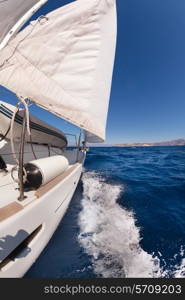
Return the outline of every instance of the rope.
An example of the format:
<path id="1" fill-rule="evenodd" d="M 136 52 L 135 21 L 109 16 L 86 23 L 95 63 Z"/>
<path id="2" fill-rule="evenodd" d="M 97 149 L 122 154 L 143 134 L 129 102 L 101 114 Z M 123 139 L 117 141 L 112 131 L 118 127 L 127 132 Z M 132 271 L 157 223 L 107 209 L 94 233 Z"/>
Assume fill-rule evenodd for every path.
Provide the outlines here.
<path id="1" fill-rule="evenodd" d="M 3 135 L 4 134 L 0 134 L 0 142 L 4 140 L 8 134 L 10 130 L 10 124 L 5 134 Z"/>
<path id="2" fill-rule="evenodd" d="M 14 143 L 14 124 L 16 115 L 19 111 L 20 110 L 19 105 L 22 103 L 24 106 L 25 107 L 26 121 L 27 132 L 30 137 L 31 135 L 29 121 L 29 113 L 28 106 L 25 100 L 21 97 L 19 97 L 19 101 L 20 100 L 17 104 L 17 106 L 14 112 L 11 120 L 10 129 L 10 139 L 12 154 L 14 159 L 16 163 L 16 165 L 19 165 L 19 161 L 16 155 L 16 153 Z"/>
<path id="3" fill-rule="evenodd" d="M 15 118 L 16 115 L 19 110 L 18 103 L 17 106 L 14 112 L 11 120 L 10 131 L 10 139 L 12 154 L 14 159 L 16 163 L 17 166 L 19 163 L 19 162 L 16 155 L 14 144 L 14 137 L 13 133 Z"/>
<path id="4" fill-rule="evenodd" d="M 19 97 L 20 102 L 24 105 L 26 114 L 26 122 L 27 132 L 29 136 L 31 135 L 30 128 L 30 123 L 29 112 L 28 105 L 24 98 L 23 97 Z"/>

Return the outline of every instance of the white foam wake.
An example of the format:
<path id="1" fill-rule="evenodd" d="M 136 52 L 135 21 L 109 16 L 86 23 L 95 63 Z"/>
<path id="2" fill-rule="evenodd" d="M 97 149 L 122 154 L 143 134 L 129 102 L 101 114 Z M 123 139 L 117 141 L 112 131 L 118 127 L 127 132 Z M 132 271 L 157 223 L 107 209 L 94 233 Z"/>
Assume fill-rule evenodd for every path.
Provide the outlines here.
<path id="1" fill-rule="evenodd" d="M 168 271 L 160 268 L 160 259 L 148 253 L 141 248 L 140 243 L 140 237 L 139 228 L 136 226 L 135 221 L 134 214 L 118 205 L 117 200 L 120 195 L 123 191 L 122 187 L 118 185 L 107 184 L 100 176 L 93 172 L 88 172 L 83 175 L 83 181 L 84 193 L 82 201 L 82 209 L 79 216 L 80 233 L 78 238 L 81 245 L 87 254 L 91 256 L 94 272 L 98 275 L 106 278 L 121 277 L 167 277 Z M 174 272 L 174 277 L 181 277 L 184 275 L 185 267 L 185 258 L 180 266 L 176 266 L 176 270 Z"/>

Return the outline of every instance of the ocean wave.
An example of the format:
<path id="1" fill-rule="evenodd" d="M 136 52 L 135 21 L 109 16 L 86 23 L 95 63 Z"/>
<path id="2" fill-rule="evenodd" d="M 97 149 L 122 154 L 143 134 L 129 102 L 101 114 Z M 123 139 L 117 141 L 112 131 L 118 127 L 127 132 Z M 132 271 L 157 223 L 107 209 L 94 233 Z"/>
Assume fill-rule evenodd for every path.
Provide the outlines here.
<path id="1" fill-rule="evenodd" d="M 117 202 L 121 194 L 124 193 L 124 187 L 121 185 L 115 185 L 106 183 L 105 179 L 95 172 L 85 172 L 82 179 L 84 191 L 83 193 L 82 206 L 78 221 L 80 230 L 78 238 L 80 245 L 91 258 L 93 270 L 96 276 L 105 278 L 128 277 L 128 278 L 135 277 L 155 278 L 158 277 L 185 277 L 185 260 L 183 246 L 179 251 L 179 253 L 174 255 L 174 262 L 178 256 L 181 258 L 180 263 L 167 268 L 164 259 L 162 259 L 162 254 L 154 255 L 154 253 L 148 253 L 141 248 L 140 243 L 141 239 L 140 230 L 136 225 L 136 220 L 133 212 L 121 207 Z"/>

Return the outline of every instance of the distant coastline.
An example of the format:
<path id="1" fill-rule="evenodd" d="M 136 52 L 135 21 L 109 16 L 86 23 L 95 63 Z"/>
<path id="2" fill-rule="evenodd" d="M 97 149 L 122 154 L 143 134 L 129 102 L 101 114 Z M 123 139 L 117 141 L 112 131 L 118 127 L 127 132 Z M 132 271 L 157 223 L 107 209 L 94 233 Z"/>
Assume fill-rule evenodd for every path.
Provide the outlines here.
<path id="1" fill-rule="evenodd" d="M 175 139 L 177 140 L 165 141 L 149 143 L 127 143 L 119 144 L 115 144 L 116 147 L 143 147 L 160 146 L 185 146 L 185 139 Z"/>

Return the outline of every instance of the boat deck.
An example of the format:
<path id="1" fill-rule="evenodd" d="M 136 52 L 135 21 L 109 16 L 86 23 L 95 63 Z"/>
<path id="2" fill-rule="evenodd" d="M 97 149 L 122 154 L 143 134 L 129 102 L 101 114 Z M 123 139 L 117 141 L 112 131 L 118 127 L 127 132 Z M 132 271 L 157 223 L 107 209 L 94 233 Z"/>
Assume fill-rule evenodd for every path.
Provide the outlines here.
<path id="1" fill-rule="evenodd" d="M 55 178 L 51 181 L 45 185 L 41 186 L 40 188 L 35 191 L 33 191 L 25 192 L 25 196 L 26 198 L 22 201 L 16 200 L 19 196 L 19 192 L 17 188 L 16 187 L 17 185 L 13 180 L 10 173 L 0 174 L 0 182 L 2 182 L 1 179 L 1 175 L 3 178 L 4 184 L 1 186 L 0 184 L 0 188 L 4 190 L 1 191 L 7 196 L 2 200 L 4 201 L 0 201 L 0 222 L 10 217 L 21 210 L 26 206 L 42 196 L 59 183 L 60 183 L 69 175 L 79 166 L 79 163 L 77 163 L 72 166 L 69 166 L 67 170 L 63 173 Z"/>
<path id="2" fill-rule="evenodd" d="M 0 205 L 0 209 L 5 206 L 6 206 L 13 202 L 11 201 L 14 199 L 18 199 L 19 195 L 19 192 L 17 183 L 15 182 L 14 181 L 11 176 L 11 170 L 12 166 L 10 165 L 8 165 L 8 172 L 1 171 L 0 174 L 0 186 L 1 194 Z M 19 201 L 17 202 L 24 206 L 25 205 L 30 201 L 31 201 L 35 198 L 35 194 L 34 191 L 30 191 L 24 194 L 28 197 L 22 202 Z"/>
<path id="3" fill-rule="evenodd" d="M 13 180 L 10 172 L 6 173 L 1 172 L 0 175 L 0 187 L 2 191 L 6 197 L 0 201 L 0 222 L 10 217 L 15 214 L 21 210 L 26 206 L 30 204 L 34 201 L 41 197 L 51 189 L 60 183 L 76 169 L 79 165 L 79 163 L 75 163 L 72 167 L 71 164 L 66 171 L 60 175 L 56 177 L 48 183 L 47 184 L 42 186 L 38 189 L 33 191 L 25 192 L 25 196 L 26 198 L 22 201 L 17 200 L 19 196 L 19 192 L 17 188 L 17 185 Z"/>
<path id="4" fill-rule="evenodd" d="M 61 182 L 68 176 L 72 173 L 79 164 L 75 162 L 76 155 L 76 151 L 66 151 L 65 155 L 68 159 L 69 163 L 69 167 L 62 173 L 46 184 L 42 186 L 36 190 L 32 190 L 25 192 L 25 198 L 22 202 L 18 200 L 19 194 L 18 184 L 14 181 L 12 177 L 11 172 L 13 165 L 11 164 L 7 164 L 7 172 L 3 171 L 4 170 L 0 171 L 0 188 L 1 192 L 0 207 L 0 222 L 6 219 L 21 210 L 28 205 L 39 198 L 40 198 L 59 183 Z"/>

